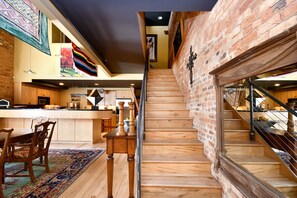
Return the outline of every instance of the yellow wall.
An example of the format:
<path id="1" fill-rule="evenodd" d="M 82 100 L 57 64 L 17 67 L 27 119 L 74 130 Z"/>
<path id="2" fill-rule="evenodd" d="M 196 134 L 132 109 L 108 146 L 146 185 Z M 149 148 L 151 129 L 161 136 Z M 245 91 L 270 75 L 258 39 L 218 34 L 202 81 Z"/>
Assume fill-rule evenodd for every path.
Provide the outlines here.
<path id="1" fill-rule="evenodd" d="M 52 38 L 51 29 L 51 24 L 49 21 L 49 41 L 51 52 L 51 56 L 41 52 L 35 48 L 31 46 L 31 62 L 30 59 L 30 45 L 22 41 L 17 38 L 14 39 L 15 48 L 14 53 L 14 80 L 15 84 L 23 82 L 31 82 L 32 79 L 68 79 L 70 78 L 60 77 L 60 57 L 56 55 L 60 54 L 60 47 L 67 47 L 71 48 L 71 43 L 66 43 L 62 44 L 56 43 L 52 44 L 51 36 Z M 100 66 L 98 68 L 98 77 L 92 77 L 92 79 L 116 80 L 121 79 L 142 80 L 144 74 L 126 74 L 114 75 L 111 77 L 107 76 L 102 70 Z M 24 73 L 24 70 L 28 70 L 30 67 L 30 61 L 31 63 L 31 69 L 37 73 L 35 74 L 30 74 Z M 78 80 L 83 79 L 87 79 L 85 78 L 77 78 Z"/>
<path id="2" fill-rule="evenodd" d="M 164 31 L 167 30 L 168 30 L 168 26 L 147 26 L 146 29 L 146 33 L 149 34 L 157 34 L 157 62 L 150 62 L 150 65 L 154 65 L 154 68 L 160 68 L 158 69 L 164 68 L 162 69 L 168 68 L 168 35 L 165 35 Z"/>

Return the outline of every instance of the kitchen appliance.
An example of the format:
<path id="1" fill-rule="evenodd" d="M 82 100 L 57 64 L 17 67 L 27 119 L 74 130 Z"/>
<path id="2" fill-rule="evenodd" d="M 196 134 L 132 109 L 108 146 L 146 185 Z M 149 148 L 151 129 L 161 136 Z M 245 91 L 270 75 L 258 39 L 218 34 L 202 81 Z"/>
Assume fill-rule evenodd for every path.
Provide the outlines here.
<path id="1" fill-rule="evenodd" d="M 5 108 L 9 108 L 10 104 L 10 102 L 4 99 L 1 99 L 0 102 L 0 107 L 1 109 Z"/>
<path id="2" fill-rule="evenodd" d="M 68 108 L 69 109 L 80 109 L 80 103 L 77 101 L 73 101 L 69 103 Z"/>
<path id="3" fill-rule="evenodd" d="M 42 106 L 47 105 L 51 104 L 50 103 L 50 97 L 46 97 L 38 96 L 38 105 Z"/>

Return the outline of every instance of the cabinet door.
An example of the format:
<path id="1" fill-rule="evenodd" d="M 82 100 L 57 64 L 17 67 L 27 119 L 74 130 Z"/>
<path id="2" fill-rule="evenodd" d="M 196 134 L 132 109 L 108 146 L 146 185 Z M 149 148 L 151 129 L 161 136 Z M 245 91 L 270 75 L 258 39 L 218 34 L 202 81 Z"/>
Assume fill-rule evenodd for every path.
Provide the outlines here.
<path id="1" fill-rule="evenodd" d="M 57 96 L 56 91 L 52 90 L 49 90 L 50 104 L 53 105 L 57 105 L 58 104 L 57 100 Z"/>
<path id="2" fill-rule="evenodd" d="M 117 95 L 116 91 L 106 91 L 105 94 L 104 100 L 105 104 L 103 105 L 114 106 L 116 105 L 116 95 Z"/>
<path id="3" fill-rule="evenodd" d="M 37 104 L 37 95 L 36 91 L 37 92 L 35 87 L 32 87 L 24 85 L 22 87 L 21 99 L 21 103 L 24 104 Z"/>
<path id="4" fill-rule="evenodd" d="M 50 95 L 50 90 L 39 88 L 37 90 L 37 95 L 40 96 L 49 97 Z"/>
<path id="5" fill-rule="evenodd" d="M 132 98 L 131 91 L 127 90 L 119 90 L 121 91 L 117 91 L 117 98 Z"/>
<path id="6" fill-rule="evenodd" d="M 292 90 L 288 91 L 288 98 L 297 98 L 297 91 L 295 90 Z"/>

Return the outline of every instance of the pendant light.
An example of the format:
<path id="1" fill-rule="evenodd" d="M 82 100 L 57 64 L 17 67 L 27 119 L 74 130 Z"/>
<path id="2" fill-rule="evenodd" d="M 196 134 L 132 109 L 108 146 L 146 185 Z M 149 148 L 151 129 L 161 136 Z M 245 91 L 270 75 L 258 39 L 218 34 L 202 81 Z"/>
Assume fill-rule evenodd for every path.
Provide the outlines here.
<path id="1" fill-rule="evenodd" d="M 29 56 L 30 60 L 30 69 L 28 70 L 23 71 L 28 74 L 36 74 L 36 72 L 34 72 L 31 68 L 31 45 L 30 47 L 29 51 L 30 55 L 30 58 Z"/>
<path id="2" fill-rule="evenodd" d="M 55 54 L 56 57 L 62 58 L 63 56 L 61 52 L 62 46 L 62 41 L 64 44 L 63 39 L 62 35 L 63 37 L 62 32 L 63 31 L 59 30 L 59 47 L 60 45 L 59 50 L 59 54 Z"/>

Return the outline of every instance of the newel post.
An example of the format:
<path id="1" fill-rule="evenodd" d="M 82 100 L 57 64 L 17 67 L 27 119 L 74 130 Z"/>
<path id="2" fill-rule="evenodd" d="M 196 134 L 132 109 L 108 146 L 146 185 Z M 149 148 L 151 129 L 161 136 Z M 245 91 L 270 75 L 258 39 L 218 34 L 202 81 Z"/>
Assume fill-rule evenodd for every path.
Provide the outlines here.
<path id="1" fill-rule="evenodd" d="M 136 135 L 134 123 L 134 102 L 130 102 L 128 103 L 129 105 L 129 130 L 128 134 L 129 136 Z"/>
<path id="2" fill-rule="evenodd" d="M 288 111 L 288 118 L 287 127 L 287 131 L 292 134 L 294 133 L 294 128 L 293 115 L 292 113 Z M 294 110 L 294 103 L 287 103 L 287 105 L 290 109 Z"/>
<path id="3" fill-rule="evenodd" d="M 124 130 L 124 102 L 118 102 L 119 106 L 119 129 L 117 133 L 115 134 L 118 136 L 125 136 L 126 134 Z"/>

